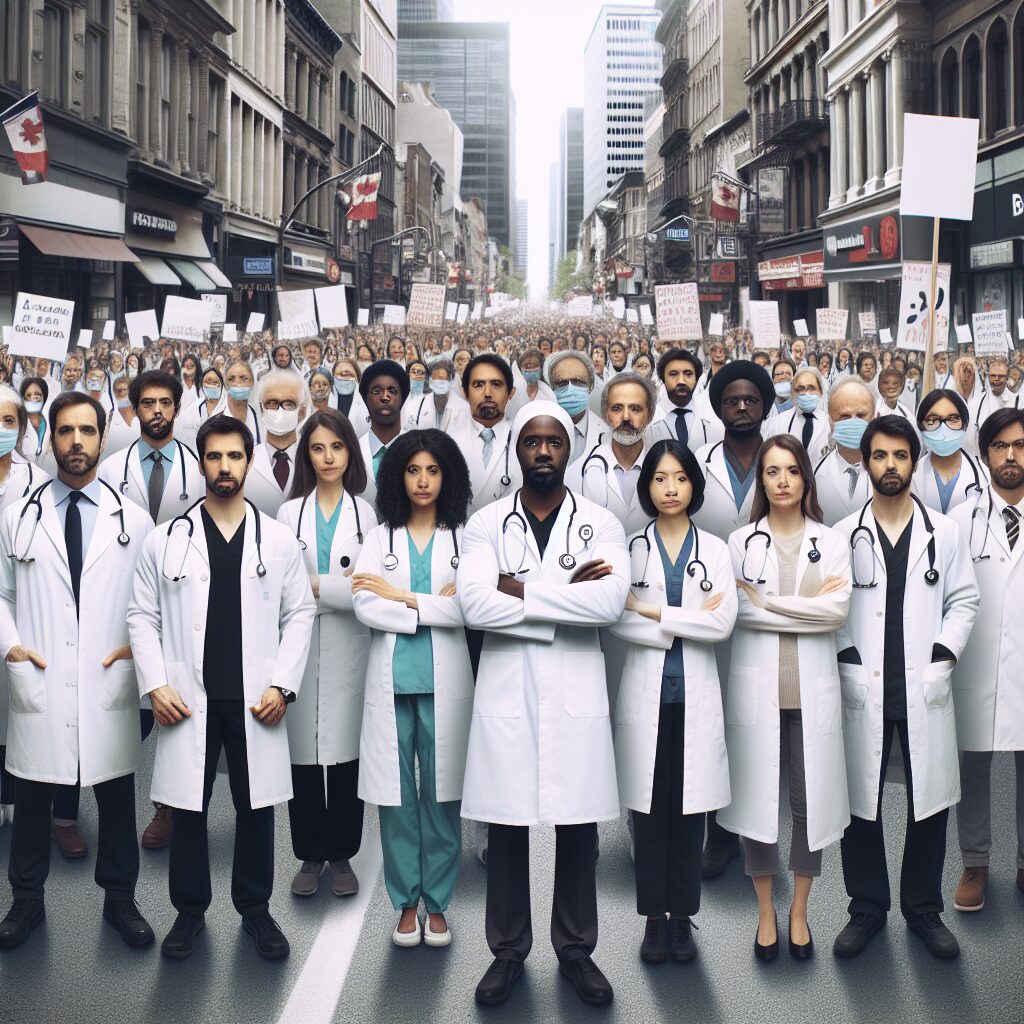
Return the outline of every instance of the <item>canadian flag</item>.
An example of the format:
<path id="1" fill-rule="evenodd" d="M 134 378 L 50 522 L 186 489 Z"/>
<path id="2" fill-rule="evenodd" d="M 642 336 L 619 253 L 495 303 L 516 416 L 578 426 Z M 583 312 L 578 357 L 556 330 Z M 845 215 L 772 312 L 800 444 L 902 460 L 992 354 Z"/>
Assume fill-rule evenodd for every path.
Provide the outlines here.
<path id="1" fill-rule="evenodd" d="M 461 266 L 459 263 L 448 263 L 447 268 L 448 282 L 449 286 L 453 286 L 457 285 L 462 273 Z"/>
<path id="2" fill-rule="evenodd" d="M 352 201 L 346 216 L 346 220 L 356 220 L 361 221 L 377 219 L 377 198 L 382 174 L 378 172 L 363 176 L 355 180 L 352 191 Z"/>
<path id="3" fill-rule="evenodd" d="M 712 192 L 710 208 L 710 215 L 712 219 L 722 221 L 739 221 L 740 211 L 739 212 L 740 194 L 739 189 L 719 178 L 713 177 L 711 182 Z"/>
<path id="4" fill-rule="evenodd" d="M 48 151 L 45 137 L 42 114 L 37 92 L 33 92 L 0 114 L 2 121 L 21 172 L 23 184 L 41 183 L 47 180 L 48 166 Z"/>

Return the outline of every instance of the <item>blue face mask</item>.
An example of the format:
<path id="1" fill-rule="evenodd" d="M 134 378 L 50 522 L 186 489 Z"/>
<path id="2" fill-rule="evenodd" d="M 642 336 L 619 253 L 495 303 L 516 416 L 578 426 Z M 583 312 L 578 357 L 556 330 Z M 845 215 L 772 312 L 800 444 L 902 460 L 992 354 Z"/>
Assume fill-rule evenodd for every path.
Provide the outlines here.
<path id="1" fill-rule="evenodd" d="M 929 451 L 938 456 L 943 457 L 949 456 L 960 450 L 963 444 L 966 433 L 965 429 L 955 430 L 951 429 L 947 424 L 943 423 L 937 429 L 923 433 L 923 439 Z"/>
<path id="2" fill-rule="evenodd" d="M 334 378 L 334 384 L 337 394 L 344 396 L 351 395 L 355 392 L 357 383 L 356 379 L 346 378 Z"/>
<path id="3" fill-rule="evenodd" d="M 523 370 L 523 376 L 528 385 L 532 386 L 538 384 L 541 378 L 541 370 Z"/>
<path id="4" fill-rule="evenodd" d="M 791 393 L 792 387 L 792 381 L 783 381 L 775 383 L 774 388 L 776 395 L 781 399 L 788 399 Z"/>
<path id="5" fill-rule="evenodd" d="M 418 396 L 423 394 L 425 387 L 425 380 L 414 380 L 410 380 L 410 394 L 413 396 Z"/>
<path id="6" fill-rule="evenodd" d="M 203 389 L 204 394 L 208 401 L 214 402 L 219 401 L 222 391 L 221 387 L 213 386 L 204 386 Z"/>
<path id="7" fill-rule="evenodd" d="M 795 398 L 796 405 L 801 412 L 806 413 L 812 413 L 817 410 L 820 400 L 820 396 L 816 394 L 798 394 Z"/>
<path id="8" fill-rule="evenodd" d="M 248 386 L 234 386 L 228 388 L 228 394 L 231 399 L 237 402 L 247 402 L 251 394 L 252 388 Z"/>
<path id="9" fill-rule="evenodd" d="M 451 382 L 447 380 L 437 379 L 431 381 L 431 390 L 435 396 L 443 397 L 449 394 L 451 385 Z"/>
<path id="10" fill-rule="evenodd" d="M 833 429 L 833 438 L 838 446 L 849 449 L 859 449 L 861 440 L 868 426 L 868 421 L 857 418 L 849 418 L 836 423 Z"/>
<path id="11" fill-rule="evenodd" d="M 0 458 L 5 457 L 13 451 L 18 443 L 19 433 L 19 429 L 4 429 L 0 428 Z"/>
<path id="12" fill-rule="evenodd" d="M 554 392 L 557 403 L 570 417 L 574 418 L 586 409 L 589 399 L 589 393 L 586 388 L 570 383 L 556 388 Z"/>

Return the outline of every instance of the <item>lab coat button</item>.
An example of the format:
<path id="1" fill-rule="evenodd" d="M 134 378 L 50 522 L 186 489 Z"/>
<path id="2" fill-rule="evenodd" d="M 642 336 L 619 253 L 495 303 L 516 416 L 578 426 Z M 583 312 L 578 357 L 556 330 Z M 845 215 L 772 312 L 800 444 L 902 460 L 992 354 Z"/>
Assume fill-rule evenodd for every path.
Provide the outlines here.
<path id="1" fill-rule="evenodd" d="M 200 624 L 196 623 L 195 625 L 194 623 L 194 630 L 198 632 L 201 628 Z"/>
<path id="2" fill-rule="evenodd" d="M 209 578 L 208 574 L 202 574 L 201 577 L 201 581 L 206 582 L 207 582 Z"/>
<path id="3" fill-rule="evenodd" d="M 883 617 L 883 613 L 884 614 L 882 611 L 878 611 L 877 613 L 876 611 L 876 617 Z"/>
<path id="4" fill-rule="evenodd" d="M 874 676 L 877 677 L 880 675 L 880 671 L 876 670 L 874 672 Z"/>
<path id="5" fill-rule="evenodd" d="M 874 756 L 880 756 L 881 753 L 880 750 L 876 750 L 873 752 Z"/>

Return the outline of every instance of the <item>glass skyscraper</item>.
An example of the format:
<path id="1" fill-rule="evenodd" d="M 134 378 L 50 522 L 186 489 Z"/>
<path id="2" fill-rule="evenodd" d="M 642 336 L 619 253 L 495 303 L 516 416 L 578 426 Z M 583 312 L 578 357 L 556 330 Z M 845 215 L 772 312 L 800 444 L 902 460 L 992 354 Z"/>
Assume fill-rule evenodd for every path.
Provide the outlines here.
<path id="1" fill-rule="evenodd" d="M 453 8 L 453 0 L 398 0 L 398 21 L 452 21 L 454 17 Z"/>

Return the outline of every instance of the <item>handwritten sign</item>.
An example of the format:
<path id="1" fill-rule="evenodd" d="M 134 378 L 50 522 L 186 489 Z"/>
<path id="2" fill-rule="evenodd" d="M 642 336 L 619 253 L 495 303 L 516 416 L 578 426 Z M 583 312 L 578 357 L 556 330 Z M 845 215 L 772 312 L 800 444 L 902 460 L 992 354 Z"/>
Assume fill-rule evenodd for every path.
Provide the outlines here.
<path id="1" fill-rule="evenodd" d="M 645 303 L 640 306 L 639 309 L 641 323 L 646 326 L 653 326 L 654 322 L 654 318 L 650 304 Z"/>
<path id="2" fill-rule="evenodd" d="M 899 316 L 896 340 L 897 346 L 904 349 L 923 352 L 927 350 L 931 319 L 929 307 L 931 287 L 931 263 L 922 261 L 908 261 L 903 263 Z M 949 331 L 949 316 L 951 269 L 950 263 L 937 264 L 936 312 L 936 351 L 946 350 Z"/>
<path id="3" fill-rule="evenodd" d="M 222 324 L 226 321 L 227 307 L 227 294 L 205 293 L 201 295 L 201 301 L 207 304 L 211 309 L 211 324 Z"/>
<path id="4" fill-rule="evenodd" d="M 976 355 L 1005 355 L 1007 351 L 1006 330 L 1006 310 L 1001 310 L 992 311 L 972 314 L 973 335 Z"/>
<path id="5" fill-rule="evenodd" d="M 794 331 L 797 337 L 808 337 L 809 333 L 806 319 L 798 319 L 793 321 Z"/>
<path id="6" fill-rule="evenodd" d="M 657 326 L 659 338 L 663 341 L 702 340 L 703 334 L 700 313 L 698 291 L 695 282 L 655 286 L 655 300 L 657 311 Z"/>
<path id="7" fill-rule="evenodd" d="M 722 336 L 724 332 L 724 314 L 720 313 L 710 313 L 708 334 L 714 336 Z"/>
<path id="8" fill-rule="evenodd" d="M 872 309 L 871 311 L 862 311 L 858 313 L 858 318 L 861 334 L 877 333 L 876 313 Z"/>
<path id="9" fill-rule="evenodd" d="M 314 289 L 296 289 L 296 290 L 277 292 L 279 319 L 291 329 L 290 333 L 293 338 L 315 336 L 320 332 L 316 316 Z"/>
<path id="10" fill-rule="evenodd" d="M 357 325 L 365 327 L 369 326 L 369 309 L 361 308 L 357 312 Z"/>
<path id="11" fill-rule="evenodd" d="M 816 334 L 819 340 L 842 340 L 846 338 L 849 310 L 824 307 L 816 310 Z"/>
<path id="12" fill-rule="evenodd" d="M 411 326 L 437 327 L 442 326 L 444 315 L 446 288 L 443 284 L 414 283 L 411 290 L 406 323 Z"/>
<path id="13" fill-rule="evenodd" d="M 459 324 L 464 324 L 468 319 L 470 311 L 470 305 L 467 303 L 459 303 L 455 321 Z"/>
<path id="14" fill-rule="evenodd" d="M 388 304 L 384 306 L 383 321 L 384 324 L 397 325 L 404 325 L 406 321 L 406 311 L 404 306 L 392 304 Z"/>
<path id="15" fill-rule="evenodd" d="M 53 361 L 62 361 L 67 354 L 75 303 L 71 301 L 28 293 L 19 292 L 16 299 L 13 326 L 9 348 L 11 354 L 40 357 Z"/>
<path id="16" fill-rule="evenodd" d="M 568 304 L 567 310 L 567 314 L 572 317 L 591 317 L 593 310 L 593 301 L 590 295 L 575 296 Z"/>
<path id="17" fill-rule="evenodd" d="M 245 330 L 246 333 L 253 333 L 262 331 L 265 323 L 265 314 L 257 312 L 250 312 Z"/>
<path id="18" fill-rule="evenodd" d="M 115 321 L 111 320 L 107 320 L 104 324 L 102 332 L 102 340 L 107 341 L 113 340 L 115 336 Z"/>
<path id="19" fill-rule="evenodd" d="M 768 347 L 781 345 L 781 329 L 779 313 L 779 305 L 777 301 L 766 301 L 750 300 L 749 305 L 751 326 L 755 345 Z"/>
<path id="20" fill-rule="evenodd" d="M 222 340 L 225 343 L 233 343 L 237 342 L 238 336 L 237 327 L 235 324 L 225 323 L 223 327 Z"/>
<path id="21" fill-rule="evenodd" d="M 458 310 L 458 303 L 449 301 L 445 306 L 445 312 L 444 317 L 446 321 L 454 321 L 456 318 Z"/>

